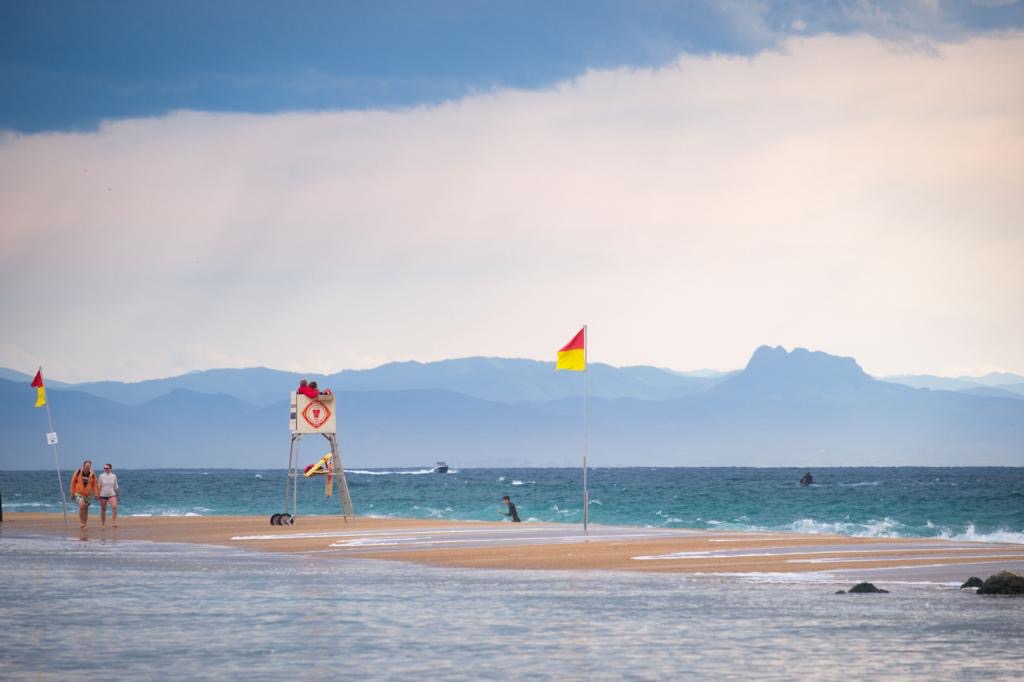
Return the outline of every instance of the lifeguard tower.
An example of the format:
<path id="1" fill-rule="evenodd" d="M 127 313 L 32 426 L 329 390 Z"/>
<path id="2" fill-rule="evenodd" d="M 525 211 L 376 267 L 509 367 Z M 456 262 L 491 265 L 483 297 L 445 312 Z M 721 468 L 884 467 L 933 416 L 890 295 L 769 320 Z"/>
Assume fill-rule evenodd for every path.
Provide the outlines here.
<path id="1" fill-rule="evenodd" d="M 329 496 L 333 493 L 333 479 L 337 478 L 341 511 L 345 519 L 354 513 L 337 439 L 337 419 L 334 394 L 322 394 L 316 399 L 292 391 L 290 406 L 290 420 L 291 442 L 285 492 L 284 513 L 271 516 L 271 525 L 292 525 L 296 516 L 298 484 L 300 478 L 310 478 L 314 476 L 326 476 L 325 492 Z M 299 458 L 299 444 L 303 437 L 312 434 L 322 435 L 330 444 L 332 450 L 313 464 L 301 469 Z"/>

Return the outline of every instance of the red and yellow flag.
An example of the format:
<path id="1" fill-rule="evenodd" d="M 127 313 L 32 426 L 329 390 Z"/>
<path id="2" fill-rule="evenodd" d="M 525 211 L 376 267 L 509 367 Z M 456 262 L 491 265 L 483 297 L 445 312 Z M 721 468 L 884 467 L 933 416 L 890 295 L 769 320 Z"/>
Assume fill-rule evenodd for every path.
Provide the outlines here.
<path id="1" fill-rule="evenodd" d="M 557 358 L 556 370 L 586 371 L 585 330 L 585 326 L 577 333 L 569 343 L 559 350 Z"/>
<path id="2" fill-rule="evenodd" d="M 46 405 L 46 396 L 44 384 L 40 368 L 31 383 L 31 387 L 37 388 L 37 399 L 35 405 L 36 408 Z"/>

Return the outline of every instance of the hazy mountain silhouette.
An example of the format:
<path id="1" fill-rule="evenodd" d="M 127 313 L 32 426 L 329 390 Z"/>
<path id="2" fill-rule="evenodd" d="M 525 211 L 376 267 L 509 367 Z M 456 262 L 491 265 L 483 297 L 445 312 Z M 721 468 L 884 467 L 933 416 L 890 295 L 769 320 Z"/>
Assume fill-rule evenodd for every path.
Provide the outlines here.
<path id="1" fill-rule="evenodd" d="M 973 377 L 963 376 L 954 378 L 929 375 L 896 375 L 883 377 L 884 381 L 902 384 L 917 388 L 926 388 L 934 390 L 949 390 L 956 391 L 986 387 L 999 388 L 1024 395 L 1024 377 L 1010 373 L 990 373 L 979 377 Z"/>
<path id="2" fill-rule="evenodd" d="M 130 405 L 137 405 L 180 389 L 201 393 L 225 394 L 256 405 L 270 405 L 295 388 L 301 378 L 318 381 L 320 387 L 340 391 L 446 390 L 497 402 L 543 402 L 579 394 L 582 390 L 582 376 L 575 372 L 553 372 L 554 363 L 530 360 L 474 357 L 428 363 L 412 362 L 389 363 L 370 370 L 345 370 L 331 375 L 301 374 L 265 368 L 219 369 L 188 373 L 180 376 L 129 383 L 108 381 L 66 384 L 46 378 L 48 386 L 69 388 Z M 618 368 L 599 363 L 591 363 L 588 374 L 588 393 L 596 397 L 660 400 L 695 393 L 717 383 L 719 376 L 689 376 L 658 368 L 641 366 Z M 32 377 L 12 370 L 0 370 L 0 378 L 29 381 Z"/>
<path id="3" fill-rule="evenodd" d="M 199 393 L 230 395 L 238 399 L 258 405 L 279 400 L 282 395 L 295 388 L 301 376 L 295 373 L 259 367 L 239 369 L 217 369 L 193 372 L 178 376 L 130 383 L 109 381 L 87 382 L 73 385 L 74 389 L 129 405 L 141 404 L 177 390 L 184 390 Z M 323 376 L 309 375 L 308 379 L 323 380 Z"/>
<path id="4" fill-rule="evenodd" d="M 980 386 L 971 388 L 961 389 L 960 392 L 978 396 L 983 396 L 1010 399 L 1024 400 L 1024 392 L 1019 390 L 1014 390 L 1010 388 L 999 388 L 987 386 Z"/>
<path id="5" fill-rule="evenodd" d="M 593 466 L 680 466 L 749 465 L 814 467 L 844 465 L 1024 465 L 1024 400 L 913 388 L 870 378 L 854 360 L 806 350 L 760 347 L 742 371 L 703 383 L 677 382 L 670 372 L 649 368 L 591 368 L 590 387 L 603 375 L 608 398 L 590 393 L 588 404 L 588 459 Z M 368 371 L 324 377 L 335 388 L 340 442 L 347 467 L 425 466 L 440 458 L 458 466 L 575 466 L 580 460 L 582 445 L 581 374 L 554 372 L 549 362 L 470 358 L 442 363 L 396 363 Z M 77 465 L 84 457 L 115 462 L 118 467 L 285 467 L 289 442 L 287 395 L 298 375 L 270 370 L 255 371 L 251 383 L 242 375 L 253 370 L 223 370 L 180 377 L 210 388 L 210 393 L 176 388 L 139 404 L 126 405 L 78 390 L 48 389 L 64 466 Z M 35 394 L 25 381 L 0 381 L 0 468 L 51 468 L 54 455 L 45 444 L 46 411 L 33 408 Z M 250 402 L 214 389 L 219 388 L 260 394 L 270 385 L 286 379 L 273 403 Z M 304 459 L 326 451 L 325 440 L 312 436 L 301 441 Z M 502 394 L 504 401 L 484 399 L 475 394 Z"/>
<path id="6" fill-rule="evenodd" d="M 410 362 L 392 363 L 370 370 L 346 370 L 328 377 L 327 381 L 338 390 L 398 390 L 431 389 L 452 391 L 490 401 L 505 402 L 543 402 L 582 394 L 582 374 L 575 372 L 554 372 L 554 362 L 540 362 L 534 360 L 474 357 L 428 363 Z M 700 377 L 688 376 L 653 367 L 639 366 L 618 368 L 599 363 L 589 363 L 587 376 L 589 396 L 612 398 L 634 398 L 644 400 L 662 400 L 698 392 L 716 383 L 718 377 Z"/>

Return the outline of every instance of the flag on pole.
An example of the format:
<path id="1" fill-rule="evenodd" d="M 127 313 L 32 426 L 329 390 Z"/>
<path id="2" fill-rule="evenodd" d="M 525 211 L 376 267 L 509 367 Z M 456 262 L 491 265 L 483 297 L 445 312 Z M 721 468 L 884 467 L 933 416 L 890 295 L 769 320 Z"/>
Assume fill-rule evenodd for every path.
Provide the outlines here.
<path id="1" fill-rule="evenodd" d="M 582 328 L 573 338 L 569 343 L 559 350 L 557 357 L 556 370 L 586 371 L 585 338 L 585 328 Z"/>
<path id="2" fill-rule="evenodd" d="M 40 369 L 38 371 L 30 385 L 33 387 L 37 388 L 37 399 L 34 406 L 37 408 L 46 405 L 46 394 L 43 380 Z"/>

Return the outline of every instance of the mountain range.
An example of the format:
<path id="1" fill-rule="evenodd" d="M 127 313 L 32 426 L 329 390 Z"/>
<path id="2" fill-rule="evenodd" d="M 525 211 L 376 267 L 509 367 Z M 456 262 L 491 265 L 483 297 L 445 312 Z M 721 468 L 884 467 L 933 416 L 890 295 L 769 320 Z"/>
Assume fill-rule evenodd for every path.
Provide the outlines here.
<path id="1" fill-rule="evenodd" d="M 336 391 L 341 449 L 347 468 L 422 467 L 442 458 L 454 466 L 577 466 L 583 450 L 583 393 L 586 380 L 587 461 L 594 466 L 665 466 L 1024 465 L 1024 377 L 1003 375 L 957 380 L 965 383 L 919 387 L 869 377 L 853 359 L 805 350 L 761 346 L 741 371 L 685 374 L 652 367 L 615 367 L 591 363 L 586 373 L 554 371 L 551 363 L 517 359 L 467 358 L 429 363 L 392 363 L 370 370 L 347 370 L 331 375 L 305 375 L 264 368 L 210 370 L 134 383 L 98 382 L 70 384 L 46 378 L 62 466 L 76 465 L 84 458 L 113 462 L 120 468 L 192 467 L 285 468 L 289 443 L 288 394 L 303 376 Z M 53 454 L 44 441 L 49 428 L 44 409 L 34 409 L 30 375 L 0 368 L 0 469 L 45 469 L 53 466 Z M 315 435 L 300 442 L 301 457 L 313 461 L 328 445 Z M 930 378 L 902 377 L 922 384 Z"/>

